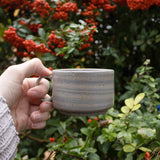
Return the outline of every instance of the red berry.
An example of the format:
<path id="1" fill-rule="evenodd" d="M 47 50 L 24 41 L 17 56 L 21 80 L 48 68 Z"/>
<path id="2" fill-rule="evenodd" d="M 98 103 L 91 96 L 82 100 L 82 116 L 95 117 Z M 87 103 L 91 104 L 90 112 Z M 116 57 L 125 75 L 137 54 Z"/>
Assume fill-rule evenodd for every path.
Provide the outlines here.
<path id="1" fill-rule="evenodd" d="M 97 121 L 98 121 L 98 117 L 95 117 L 94 120 Z"/>

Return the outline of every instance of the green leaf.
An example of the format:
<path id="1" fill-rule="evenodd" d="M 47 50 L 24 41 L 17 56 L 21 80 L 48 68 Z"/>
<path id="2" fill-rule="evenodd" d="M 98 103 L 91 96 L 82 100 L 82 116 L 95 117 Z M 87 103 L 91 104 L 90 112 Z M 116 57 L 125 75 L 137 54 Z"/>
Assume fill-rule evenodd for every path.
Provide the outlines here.
<path id="1" fill-rule="evenodd" d="M 153 29 L 149 35 L 150 37 L 154 36 L 158 34 L 158 30 L 154 29 L 154 31 Z"/>
<path id="2" fill-rule="evenodd" d="M 157 35 L 155 39 L 156 43 L 159 43 L 160 41 L 160 35 Z"/>
<path id="3" fill-rule="evenodd" d="M 158 140 L 159 142 L 160 140 L 160 122 L 158 122 L 156 126 L 156 137 Z"/>
<path id="4" fill-rule="evenodd" d="M 46 61 L 52 61 L 56 60 L 56 57 L 54 56 L 50 53 L 45 53 L 42 57 L 43 60 Z"/>
<path id="5" fill-rule="evenodd" d="M 77 147 L 78 146 L 78 142 L 77 141 L 73 139 L 74 140 L 70 140 L 66 142 L 65 147 L 70 148 Z"/>
<path id="6" fill-rule="evenodd" d="M 138 134 L 140 134 L 144 139 L 151 138 L 155 137 L 155 133 L 156 131 L 150 128 L 141 128 L 138 130 Z"/>
<path id="7" fill-rule="evenodd" d="M 100 158 L 98 154 L 94 153 L 90 153 L 88 157 L 88 160 L 100 160 Z"/>
<path id="8" fill-rule="evenodd" d="M 76 48 L 70 48 L 67 52 L 68 54 L 72 53 L 75 49 Z"/>
<path id="9" fill-rule="evenodd" d="M 16 160 L 22 160 L 21 155 L 18 153 L 17 152 L 15 159 Z"/>
<path id="10" fill-rule="evenodd" d="M 149 148 L 143 147 L 138 148 L 144 152 L 152 152 Z"/>
<path id="11" fill-rule="evenodd" d="M 94 130 L 93 128 L 81 128 L 80 132 L 81 131 L 84 135 L 91 137 Z"/>
<path id="12" fill-rule="evenodd" d="M 126 114 L 129 113 L 130 109 L 126 106 L 123 106 L 121 109 L 122 112 Z"/>
<path id="13" fill-rule="evenodd" d="M 129 98 L 125 100 L 125 102 L 126 106 L 130 108 L 131 110 L 133 108 L 134 100 L 133 98 Z"/>
<path id="14" fill-rule="evenodd" d="M 145 94 L 143 93 L 141 93 L 137 95 L 134 101 L 134 105 L 136 105 L 144 98 Z"/>
<path id="15" fill-rule="evenodd" d="M 132 153 L 128 153 L 126 156 L 125 160 L 133 160 L 133 154 Z"/>
<path id="16" fill-rule="evenodd" d="M 117 137 L 118 139 L 124 137 L 126 132 L 127 131 L 123 131 L 123 130 L 117 134 Z"/>
<path id="17" fill-rule="evenodd" d="M 135 105 L 132 109 L 132 111 L 138 110 L 141 106 L 141 104 L 139 104 Z"/>
<path id="18" fill-rule="evenodd" d="M 43 28 L 39 28 L 38 31 L 38 33 L 42 39 L 45 39 L 45 30 Z"/>
<path id="19" fill-rule="evenodd" d="M 45 148 L 39 148 L 38 151 L 37 155 L 39 156 L 43 153 L 44 149 Z"/>
<path id="20" fill-rule="evenodd" d="M 27 35 L 26 38 L 26 40 L 35 40 L 36 39 L 35 36 L 31 35 Z"/>
<path id="21" fill-rule="evenodd" d="M 66 122 L 60 122 L 60 124 L 64 130 L 65 132 L 66 128 Z"/>
<path id="22" fill-rule="evenodd" d="M 102 144 L 107 141 L 107 139 L 105 135 L 100 135 L 99 137 L 98 135 L 97 141 L 101 143 L 99 144 Z"/>
<path id="23" fill-rule="evenodd" d="M 119 114 L 117 115 L 121 118 L 124 118 L 125 116 L 125 114 Z"/>
<path id="24" fill-rule="evenodd" d="M 73 149 L 69 149 L 69 152 L 73 153 L 71 152 L 78 154 L 80 154 L 82 149 L 82 147 L 78 146 L 76 147 L 71 148 Z"/>
<path id="25" fill-rule="evenodd" d="M 124 152 L 131 152 L 135 151 L 135 147 L 133 145 L 129 144 L 128 144 L 124 146 L 123 147 Z"/>

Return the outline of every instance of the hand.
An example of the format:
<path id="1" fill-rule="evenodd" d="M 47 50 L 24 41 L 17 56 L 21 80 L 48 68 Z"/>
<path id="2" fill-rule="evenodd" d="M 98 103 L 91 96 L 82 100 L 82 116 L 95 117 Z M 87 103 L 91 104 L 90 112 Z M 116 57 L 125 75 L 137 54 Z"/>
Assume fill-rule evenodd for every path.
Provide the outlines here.
<path id="1" fill-rule="evenodd" d="M 45 68 L 39 59 L 35 58 L 33 59 L 21 64 L 12 66 L 7 69 L 0 77 L 0 93 L 6 100 L 11 112 L 16 128 L 18 132 L 25 129 L 39 129 L 45 127 L 46 123 L 46 121 L 49 117 L 49 111 L 53 110 L 52 109 L 52 105 L 51 102 L 43 102 L 39 99 L 49 97 L 47 94 L 49 87 L 49 82 L 45 79 L 41 80 L 39 85 L 35 86 L 37 78 L 26 78 L 34 75 L 39 76 L 44 76 L 51 75 L 52 73 L 49 69 Z"/>

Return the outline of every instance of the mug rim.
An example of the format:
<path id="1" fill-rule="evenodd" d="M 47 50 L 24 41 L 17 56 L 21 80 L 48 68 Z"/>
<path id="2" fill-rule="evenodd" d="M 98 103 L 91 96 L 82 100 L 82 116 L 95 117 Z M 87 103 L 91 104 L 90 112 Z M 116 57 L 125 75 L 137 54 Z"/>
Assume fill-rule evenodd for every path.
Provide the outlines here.
<path id="1" fill-rule="evenodd" d="M 88 72 L 86 73 L 91 72 L 114 72 L 114 70 L 112 69 L 96 68 L 67 68 L 63 69 L 56 69 L 52 71 L 55 72 L 55 71 L 58 72 L 79 72 L 83 73 Z"/>

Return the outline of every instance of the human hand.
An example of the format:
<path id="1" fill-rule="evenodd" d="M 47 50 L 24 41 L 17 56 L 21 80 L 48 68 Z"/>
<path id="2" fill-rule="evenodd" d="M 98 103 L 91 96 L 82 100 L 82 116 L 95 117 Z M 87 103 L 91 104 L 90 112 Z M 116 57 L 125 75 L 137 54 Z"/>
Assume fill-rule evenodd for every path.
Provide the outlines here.
<path id="1" fill-rule="evenodd" d="M 18 132 L 19 132 L 25 129 L 39 129 L 45 127 L 46 123 L 46 121 L 49 117 L 49 111 L 53 110 L 52 109 L 52 105 L 51 102 L 43 102 L 39 99 L 49 97 L 47 94 L 49 87 L 49 82 L 43 78 L 40 82 L 38 86 L 35 85 L 36 83 L 37 78 L 26 78 L 34 75 L 39 76 L 44 76 L 51 75 L 52 73 L 49 69 L 45 68 L 39 59 L 35 58 L 33 59 L 21 64 L 12 66 L 7 69 L 0 77 L 0 93 L 6 100 L 9 107 L 11 111 L 11 114 L 15 123 L 16 128 Z"/>

